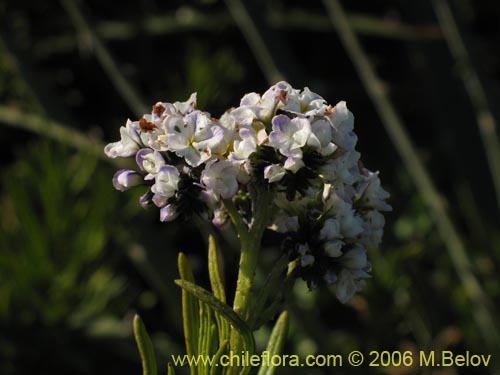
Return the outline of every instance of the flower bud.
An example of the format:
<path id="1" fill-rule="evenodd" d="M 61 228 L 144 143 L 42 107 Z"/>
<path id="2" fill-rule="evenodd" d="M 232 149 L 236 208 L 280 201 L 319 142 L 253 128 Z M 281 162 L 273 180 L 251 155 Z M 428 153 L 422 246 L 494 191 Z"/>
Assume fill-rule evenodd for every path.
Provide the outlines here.
<path id="1" fill-rule="evenodd" d="M 113 178 L 113 184 L 116 189 L 122 191 L 128 190 L 129 188 L 143 184 L 143 179 L 140 174 L 132 170 L 125 170 L 123 169 L 116 172 Z"/>

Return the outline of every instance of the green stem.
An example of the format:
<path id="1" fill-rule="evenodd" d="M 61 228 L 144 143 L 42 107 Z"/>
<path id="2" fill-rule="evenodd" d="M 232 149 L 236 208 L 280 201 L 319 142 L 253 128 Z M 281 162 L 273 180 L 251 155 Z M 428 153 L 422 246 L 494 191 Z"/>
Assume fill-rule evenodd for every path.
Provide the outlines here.
<path id="1" fill-rule="evenodd" d="M 267 191 L 260 194 L 256 194 L 253 212 L 253 219 L 250 229 L 238 233 L 241 241 L 241 251 L 238 277 L 233 307 L 234 311 L 237 313 L 246 321 L 249 315 L 250 298 L 250 293 L 257 264 L 260 250 L 262 237 L 268 222 L 270 212 L 269 208 L 270 204 L 270 195 Z M 239 231 L 238 227 L 241 227 L 236 220 L 235 225 Z"/>
<path id="2" fill-rule="evenodd" d="M 254 194 L 253 219 L 249 227 L 244 223 L 234 203 L 230 200 L 225 200 L 224 204 L 238 233 L 241 244 L 241 251 L 238 276 L 233 306 L 233 310 L 246 322 L 250 314 L 250 295 L 260 250 L 262 237 L 268 222 L 270 212 L 271 194 L 266 191 Z M 240 352 L 242 345 L 242 337 L 232 328 L 230 341 L 231 350 L 236 353 Z M 237 368 L 229 370 L 228 374 L 233 374 L 237 373 Z M 244 371 L 249 369 L 242 369 Z"/>
<path id="3" fill-rule="evenodd" d="M 244 240 L 242 237 L 242 243 L 236 291 L 233 305 L 233 309 L 243 320 L 247 320 L 248 315 L 249 297 L 255 271 L 257 264 L 258 256 L 260 248 L 260 239 L 253 239 L 248 236 Z"/>

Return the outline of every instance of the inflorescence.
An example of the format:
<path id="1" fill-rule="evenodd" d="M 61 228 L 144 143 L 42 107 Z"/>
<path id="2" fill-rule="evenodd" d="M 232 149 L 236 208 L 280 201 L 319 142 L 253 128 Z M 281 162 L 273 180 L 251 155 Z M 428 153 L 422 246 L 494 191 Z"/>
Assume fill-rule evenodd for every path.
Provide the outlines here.
<path id="1" fill-rule="evenodd" d="M 154 105 L 150 114 L 146 114 L 138 121 L 128 121 L 120 130 L 121 140 L 107 145 L 104 151 L 109 158 L 135 158 L 139 170 L 118 170 L 113 179 L 114 188 L 123 191 L 136 186 L 147 186 L 148 190 L 139 200 L 143 207 L 155 206 L 160 208 L 160 221 L 171 221 L 180 216 L 187 217 L 197 213 L 217 225 L 223 225 L 228 217 L 224 202 L 230 200 L 236 204 L 244 221 L 250 222 L 248 203 L 261 188 L 273 194 L 274 215 L 267 227 L 283 235 L 283 246 L 295 268 L 295 274 L 303 278 L 310 287 L 335 284 L 338 300 L 345 302 L 364 286 L 371 267 L 366 255 L 366 249 L 381 242 L 385 220 L 380 211 L 388 211 L 392 209 L 385 201 L 390 195 L 381 187 L 378 175 L 364 167 L 356 150 L 357 137 L 354 131 L 354 118 L 343 100 L 332 107 L 322 97 L 306 88 L 301 91 L 293 88 L 286 82 L 278 82 L 263 94 L 249 93 L 242 98 L 239 107 L 229 109 L 218 119 L 196 108 L 196 93 L 185 102 L 165 103 L 159 102 Z"/>

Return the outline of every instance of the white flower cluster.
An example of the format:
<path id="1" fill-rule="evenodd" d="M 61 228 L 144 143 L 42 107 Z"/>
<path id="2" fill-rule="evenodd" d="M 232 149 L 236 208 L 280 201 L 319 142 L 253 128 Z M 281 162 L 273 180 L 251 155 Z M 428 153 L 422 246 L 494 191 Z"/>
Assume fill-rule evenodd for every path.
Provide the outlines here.
<path id="1" fill-rule="evenodd" d="M 297 273 L 312 286 L 336 283 L 338 299 L 346 302 L 362 286 L 370 268 L 366 255 L 366 247 L 379 244 L 385 220 L 379 211 L 391 210 L 385 201 L 388 195 L 381 187 L 377 174 L 362 167 L 359 154 L 355 149 L 357 138 L 353 130 L 354 117 L 343 101 L 332 107 L 322 97 L 306 88 L 302 90 L 293 89 L 287 82 L 278 82 L 262 95 L 255 93 L 246 94 L 241 100 L 239 107 L 229 109 L 218 119 L 196 108 L 196 93 L 185 102 L 167 103 L 158 102 L 153 106 L 151 114 L 146 114 L 138 121 L 129 121 L 120 130 L 121 140 L 107 145 L 104 151 L 108 157 L 135 157 L 139 170 L 119 170 L 113 178 L 114 187 L 122 191 L 137 185 L 149 186 L 148 191 L 139 199 L 142 206 L 159 206 L 161 221 L 170 221 L 181 215 L 202 214 L 217 224 L 222 224 L 228 216 L 223 201 L 231 199 L 238 205 L 238 197 L 250 197 L 256 186 L 264 186 L 273 192 L 277 213 L 268 227 L 286 235 L 285 247 L 297 265 Z"/>

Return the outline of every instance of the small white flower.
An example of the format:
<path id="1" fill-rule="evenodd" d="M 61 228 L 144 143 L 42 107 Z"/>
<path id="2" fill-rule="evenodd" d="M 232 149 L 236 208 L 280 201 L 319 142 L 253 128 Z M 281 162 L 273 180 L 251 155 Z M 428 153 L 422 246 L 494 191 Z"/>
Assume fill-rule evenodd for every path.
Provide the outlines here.
<path id="1" fill-rule="evenodd" d="M 308 140 L 307 144 L 314 147 L 318 149 L 321 154 L 325 156 L 333 153 L 337 150 L 337 146 L 332 141 L 332 136 L 333 128 L 330 122 L 322 118 L 318 120 L 311 123 L 311 128 L 312 132 Z"/>
<path id="2" fill-rule="evenodd" d="M 366 246 L 377 246 L 381 243 L 383 234 L 383 230 L 385 223 L 385 219 L 383 215 L 379 212 L 375 210 L 372 210 L 363 215 L 363 219 L 366 227 L 359 241 Z"/>
<path id="3" fill-rule="evenodd" d="M 188 114 L 192 112 L 196 109 L 197 93 L 192 93 L 186 102 L 177 102 L 173 103 L 173 106 L 177 112 L 178 113 L 183 116 Z"/>
<path id="4" fill-rule="evenodd" d="M 343 266 L 350 269 L 355 270 L 365 270 L 370 269 L 370 264 L 367 259 L 366 252 L 365 248 L 358 244 L 354 244 L 351 249 L 350 249 L 342 256 L 340 260 Z"/>
<path id="5" fill-rule="evenodd" d="M 224 144 L 224 131 L 221 125 L 212 124 L 206 114 L 199 111 L 194 111 L 183 117 L 177 115 L 173 115 L 166 118 L 164 125 L 167 133 L 167 143 L 170 150 L 175 152 L 178 156 L 183 157 L 190 166 L 196 167 L 211 158 L 212 154 L 226 148 Z"/>
<path id="6" fill-rule="evenodd" d="M 307 254 L 300 257 L 300 263 L 301 267 L 306 267 L 314 264 L 315 258 L 313 255 Z"/>
<path id="7" fill-rule="evenodd" d="M 334 258 L 338 257 L 342 255 L 342 251 L 341 250 L 344 244 L 341 240 L 330 240 L 325 243 L 324 246 L 325 253 L 330 257 Z"/>
<path id="8" fill-rule="evenodd" d="M 291 119 L 284 115 L 276 115 L 272 121 L 272 127 L 273 131 L 269 134 L 269 139 L 272 145 L 278 149 L 282 155 L 288 157 L 284 165 L 285 169 L 290 170 L 295 173 L 304 165 L 303 161 L 301 160 L 303 155 L 301 148 L 305 146 L 311 133 L 311 127 L 309 122 L 307 119 L 298 117 Z"/>
<path id="9" fill-rule="evenodd" d="M 360 175 L 358 166 L 358 162 L 360 158 L 360 154 L 354 150 L 349 152 L 344 152 L 340 155 L 332 159 L 327 160 L 325 164 L 319 168 L 319 172 L 322 178 L 329 182 L 335 182 L 337 185 L 342 183 L 350 185 L 360 179 Z"/>
<path id="10" fill-rule="evenodd" d="M 320 239 L 329 240 L 331 240 L 336 239 L 341 237 L 340 232 L 340 225 L 339 223 L 336 219 L 330 218 L 326 220 L 325 221 L 322 228 L 320 232 Z"/>
<path id="11" fill-rule="evenodd" d="M 299 221 L 297 216 L 290 216 L 286 214 L 283 210 L 279 210 L 273 219 L 272 224 L 269 228 L 274 231 L 281 233 L 296 232 L 299 228 Z"/>
<path id="12" fill-rule="evenodd" d="M 310 118 L 323 115 L 327 107 L 324 99 L 319 95 L 311 91 L 306 87 L 301 93 L 299 90 L 291 89 L 287 90 L 287 94 L 285 100 L 285 104 L 280 108 L 286 111 Z"/>
<path id="13" fill-rule="evenodd" d="M 347 269 L 343 269 L 340 273 L 337 281 L 336 288 L 336 295 L 341 303 L 346 303 L 351 300 L 355 293 L 359 291 L 364 287 L 366 282 L 362 279 L 370 276 L 365 273 L 356 271 L 352 271 Z"/>
<path id="14" fill-rule="evenodd" d="M 353 150 L 357 142 L 357 137 L 353 130 L 354 128 L 354 117 L 352 113 L 348 110 L 345 101 L 341 101 L 331 110 L 331 114 L 327 117 L 332 124 L 335 130 L 332 134 L 333 142 L 344 149 L 349 150 Z"/>
<path id="15" fill-rule="evenodd" d="M 268 180 L 270 184 L 271 183 L 277 182 L 281 180 L 284 176 L 286 173 L 286 169 L 277 164 L 273 164 L 266 167 L 265 166 L 264 173 L 264 178 Z"/>
<path id="16" fill-rule="evenodd" d="M 118 190 L 123 191 L 127 190 L 132 187 L 137 186 L 143 183 L 143 179 L 141 175 L 135 171 L 131 170 L 125 170 L 123 169 L 116 172 L 113 178 L 113 183 L 114 187 Z"/>
<path id="17" fill-rule="evenodd" d="M 166 206 L 170 197 L 168 197 L 158 194 L 153 194 L 151 201 L 152 201 L 154 205 L 155 205 L 159 208 Z"/>
<path id="18" fill-rule="evenodd" d="M 280 101 L 284 99 L 289 91 L 292 90 L 291 86 L 287 82 L 281 81 L 269 88 L 257 102 L 258 94 L 253 93 L 245 95 L 240 105 L 245 105 L 253 110 L 258 120 L 265 122 L 269 121 L 276 110 Z"/>
<path id="19" fill-rule="evenodd" d="M 108 157 L 112 158 L 123 157 L 129 157 L 134 156 L 136 152 L 140 149 L 142 143 L 140 138 L 139 131 L 138 122 L 134 122 L 127 120 L 126 126 L 120 128 L 121 141 L 108 144 L 105 148 L 105 153 Z"/>
<path id="20" fill-rule="evenodd" d="M 334 217 L 337 221 L 340 229 L 339 230 L 343 237 L 354 239 L 364 231 L 364 224 L 362 218 L 356 214 L 351 204 L 343 199 L 332 189 L 330 189 L 328 198 L 324 200 L 325 210 L 328 215 Z"/>
<path id="21" fill-rule="evenodd" d="M 364 229 L 364 224 L 362 219 L 358 214 L 357 216 L 352 208 L 350 209 L 345 209 L 339 217 L 341 225 L 341 231 L 346 238 L 355 239 L 362 233 Z"/>
<path id="22" fill-rule="evenodd" d="M 201 182 L 205 185 L 207 192 L 214 196 L 217 200 L 220 197 L 227 199 L 232 198 L 237 193 L 238 187 L 237 177 L 238 173 L 238 169 L 230 162 L 226 160 L 213 160 L 206 165 L 201 177 Z"/>
<path id="23" fill-rule="evenodd" d="M 146 180 L 154 178 L 154 174 L 158 173 L 160 168 L 165 165 L 165 161 L 163 157 L 160 152 L 147 148 L 138 151 L 136 155 L 136 161 L 138 165 L 141 170 L 147 172 L 149 175 L 145 178 Z"/>
<path id="24" fill-rule="evenodd" d="M 233 152 L 230 153 L 229 158 L 232 161 L 234 161 L 240 164 L 246 161 L 251 154 L 256 151 L 257 143 L 257 139 L 255 133 L 251 130 L 247 128 L 244 128 L 239 131 L 240 140 L 235 140 L 233 144 Z"/>
<path id="25" fill-rule="evenodd" d="M 160 221 L 163 222 L 169 222 L 175 220 L 179 215 L 179 211 L 178 213 L 177 209 L 174 204 L 167 204 L 167 205 L 160 209 Z"/>
<path id="26" fill-rule="evenodd" d="M 269 134 L 269 139 L 273 146 L 275 146 L 284 156 L 288 156 L 291 151 L 299 149 L 304 146 L 305 146 L 311 133 L 311 127 L 309 122 L 307 119 L 298 117 L 291 119 L 285 115 L 276 115 L 272 121 L 272 127 L 273 131 Z"/>
<path id="27" fill-rule="evenodd" d="M 174 166 L 168 165 L 162 165 L 155 177 L 155 184 L 151 188 L 151 190 L 154 194 L 159 195 L 164 198 L 169 198 L 173 196 L 178 189 L 178 185 L 180 178 L 180 174 L 178 170 Z"/>
<path id="28" fill-rule="evenodd" d="M 378 172 L 376 173 L 371 172 L 365 169 L 364 172 L 364 181 L 357 186 L 356 191 L 355 199 L 359 205 L 361 205 L 365 208 L 371 208 L 382 211 L 391 211 L 392 207 L 384 201 L 391 195 L 381 187 L 380 180 L 378 176 Z"/>
<path id="29" fill-rule="evenodd" d="M 142 207 L 146 209 L 147 208 L 151 207 L 153 202 L 152 203 L 153 194 L 149 191 L 148 190 L 145 194 L 141 195 L 140 199 L 139 197 L 139 202 L 141 206 Z"/>

